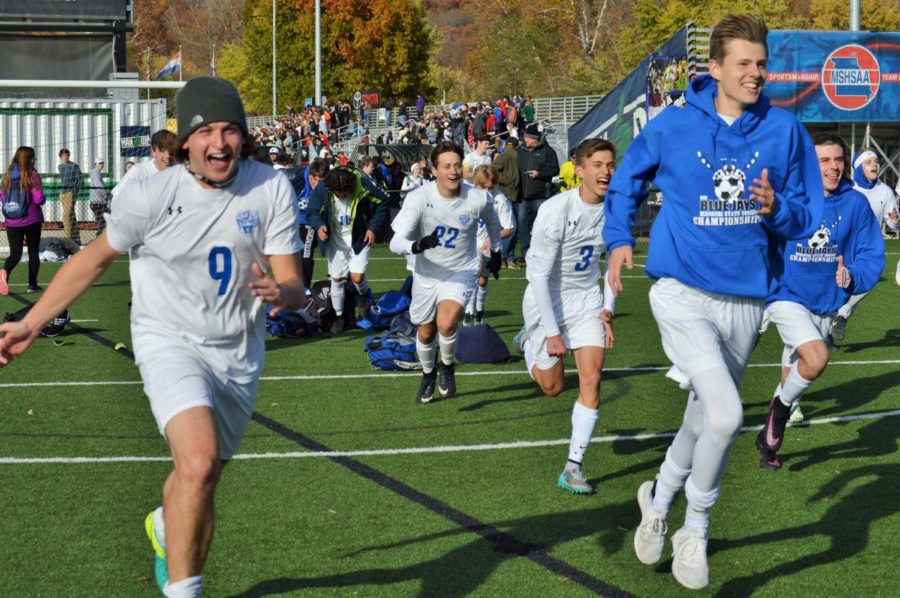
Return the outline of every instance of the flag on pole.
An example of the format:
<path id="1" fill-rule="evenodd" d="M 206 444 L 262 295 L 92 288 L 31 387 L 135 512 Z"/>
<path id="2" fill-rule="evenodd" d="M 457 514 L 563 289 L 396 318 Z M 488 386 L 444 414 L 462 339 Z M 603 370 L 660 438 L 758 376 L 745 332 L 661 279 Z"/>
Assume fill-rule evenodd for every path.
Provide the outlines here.
<path id="1" fill-rule="evenodd" d="M 159 80 L 163 77 L 170 75 L 176 72 L 181 72 L 181 50 L 179 50 L 156 75 L 155 80 Z"/>
<path id="2" fill-rule="evenodd" d="M 211 59 L 209 67 L 210 67 L 210 75 L 214 77 L 216 76 L 216 50 L 215 45 L 213 45 Z"/>

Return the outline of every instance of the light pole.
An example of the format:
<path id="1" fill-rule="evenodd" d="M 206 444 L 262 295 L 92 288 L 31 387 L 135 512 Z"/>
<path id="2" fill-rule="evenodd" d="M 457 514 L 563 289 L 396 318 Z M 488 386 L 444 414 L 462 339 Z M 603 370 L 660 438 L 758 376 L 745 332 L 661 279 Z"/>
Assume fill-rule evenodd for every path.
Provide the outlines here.
<path id="1" fill-rule="evenodd" d="M 321 90 L 321 4 L 320 0 L 315 0 L 315 100 L 316 106 L 321 106 L 322 95 Z"/>
<path id="2" fill-rule="evenodd" d="M 273 59 L 272 72 L 272 109 L 273 121 L 277 113 L 277 72 L 276 29 L 276 0 L 272 0 L 272 55 Z"/>

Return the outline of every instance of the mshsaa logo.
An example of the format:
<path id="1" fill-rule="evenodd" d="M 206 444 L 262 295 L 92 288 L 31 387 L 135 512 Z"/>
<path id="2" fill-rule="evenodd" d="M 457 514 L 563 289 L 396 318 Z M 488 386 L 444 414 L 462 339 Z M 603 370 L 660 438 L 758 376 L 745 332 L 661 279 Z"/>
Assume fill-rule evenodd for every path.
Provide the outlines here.
<path id="1" fill-rule="evenodd" d="M 823 225 L 808 239 L 808 246 L 812 249 L 820 249 L 828 246 L 830 239 L 830 230 Z"/>
<path id="2" fill-rule="evenodd" d="M 248 210 L 237 213 L 236 221 L 239 231 L 246 235 L 252 235 L 259 227 L 260 219 L 258 211 L 254 210 Z"/>
<path id="3" fill-rule="evenodd" d="M 875 56 L 865 47 L 853 43 L 836 48 L 824 61 L 821 78 L 823 91 L 830 103 L 839 109 L 848 111 L 860 109 L 867 105 L 876 97 L 881 81 L 881 76 L 879 64 Z"/>

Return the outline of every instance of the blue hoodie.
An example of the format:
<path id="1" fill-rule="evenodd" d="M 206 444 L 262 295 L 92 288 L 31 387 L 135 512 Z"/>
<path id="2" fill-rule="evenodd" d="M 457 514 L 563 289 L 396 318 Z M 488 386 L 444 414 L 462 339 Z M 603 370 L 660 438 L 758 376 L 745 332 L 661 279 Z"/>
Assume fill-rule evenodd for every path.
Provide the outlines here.
<path id="1" fill-rule="evenodd" d="M 852 295 L 868 292 L 878 281 L 885 266 L 884 241 L 878 222 L 874 217 L 865 196 L 854 189 L 850 181 L 843 179 L 834 193 L 825 196 L 821 225 L 811 236 L 786 241 L 781 248 L 783 272 L 777 290 L 769 297 L 768 302 L 787 301 L 799 303 L 815 314 L 830 314 L 836 312 Z M 835 280 L 838 256 L 843 256 L 845 267 L 850 271 L 851 285 L 846 290 L 838 287 Z"/>
<path id="2" fill-rule="evenodd" d="M 302 181 L 304 184 L 303 189 L 299 191 L 297 198 L 299 211 L 298 224 L 301 226 L 308 224 L 308 216 L 307 211 L 309 199 L 312 195 L 314 189 L 309 182 L 309 167 L 307 166 L 302 173 Z"/>
<path id="3" fill-rule="evenodd" d="M 811 235 L 821 220 L 823 190 L 815 149 L 806 131 L 792 114 L 772 106 L 764 95 L 729 127 L 715 111 L 716 82 L 708 75 L 700 75 L 691 82 L 685 107 L 670 106 L 650 122 L 631 144 L 613 177 L 606 200 L 606 219 L 603 234 L 609 250 L 635 243 L 632 231 L 638 206 L 648 196 L 647 181 L 652 181 L 662 192 L 664 202 L 651 230 L 651 240 L 646 271 L 651 278 L 671 277 L 693 287 L 714 293 L 766 299 L 775 288 L 772 266 L 778 258 L 776 238 L 799 238 Z M 763 167 L 768 169 L 769 181 L 777 196 L 773 214 L 765 218 L 755 214 L 760 204 L 749 199 L 752 180 L 760 178 Z"/>

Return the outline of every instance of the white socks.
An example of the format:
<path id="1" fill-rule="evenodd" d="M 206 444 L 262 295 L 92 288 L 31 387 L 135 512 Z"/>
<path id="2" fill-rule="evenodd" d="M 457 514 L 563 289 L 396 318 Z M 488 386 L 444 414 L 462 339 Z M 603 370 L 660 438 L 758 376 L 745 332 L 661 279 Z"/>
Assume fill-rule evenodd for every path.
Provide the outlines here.
<path id="1" fill-rule="evenodd" d="M 166 583 L 163 593 L 168 598 L 200 598 L 202 590 L 202 576 L 194 576 L 172 583 Z"/>
<path id="2" fill-rule="evenodd" d="M 417 334 L 416 339 L 416 349 L 417 355 L 423 367 L 423 372 L 426 374 L 430 373 L 434 370 L 435 364 L 435 358 L 437 347 L 437 343 L 434 341 L 428 344 L 422 343 Z"/>
<path id="3" fill-rule="evenodd" d="M 355 288 L 360 295 L 365 295 L 368 291 L 369 288 L 368 283 L 368 279 L 364 276 L 362 281 L 358 284 L 353 282 Z"/>
<path id="4" fill-rule="evenodd" d="M 810 385 L 812 381 L 805 379 L 799 374 L 798 367 L 799 362 L 795 362 L 792 366 L 779 394 L 780 400 L 784 405 L 789 407 L 800 398 Z"/>
<path id="5" fill-rule="evenodd" d="M 485 299 L 488 291 L 488 286 L 486 285 L 484 286 L 478 286 L 475 295 L 475 309 L 476 313 L 484 310 Z"/>
<path id="6" fill-rule="evenodd" d="M 439 333 L 438 336 L 438 344 L 440 348 L 442 362 L 446 365 L 451 365 L 454 363 L 457 344 L 458 334 L 455 330 L 452 336 L 446 337 Z"/>
<path id="7" fill-rule="evenodd" d="M 583 462 L 584 455 L 589 445 L 596 424 L 598 420 L 598 409 L 592 409 L 587 407 L 576 401 L 573 408 L 571 422 L 572 420 L 572 432 L 569 449 L 568 460 L 580 464 Z"/>
<path id="8" fill-rule="evenodd" d="M 530 340 L 527 339 L 523 342 L 522 347 L 528 373 L 530 377 L 534 380 L 533 368 L 535 364 L 535 358 L 532 349 L 531 345 Z"/>
<path id="9" fill-rule="evenodd" d="M 332 305 L 335 311 L 337 316 L 342 316 L 345 297 L 345 281 L 336 282 L 332 279 L 330 286 L 331 296 L 330 296 Z"/>

